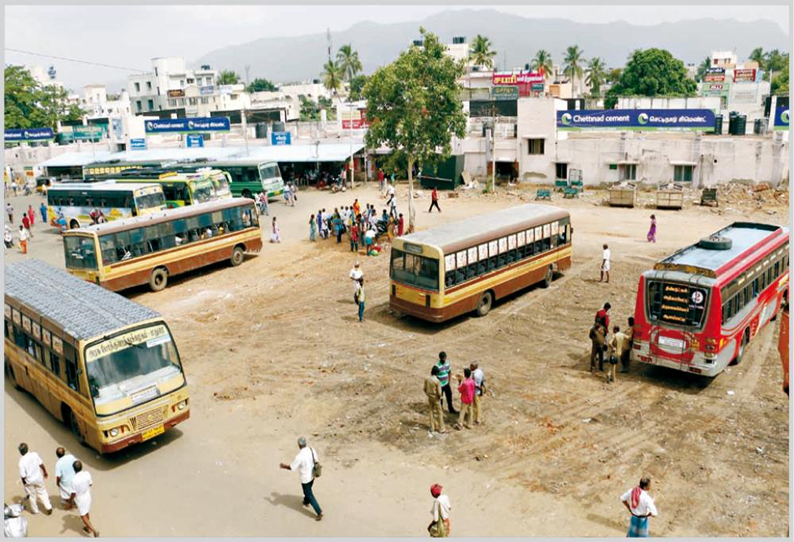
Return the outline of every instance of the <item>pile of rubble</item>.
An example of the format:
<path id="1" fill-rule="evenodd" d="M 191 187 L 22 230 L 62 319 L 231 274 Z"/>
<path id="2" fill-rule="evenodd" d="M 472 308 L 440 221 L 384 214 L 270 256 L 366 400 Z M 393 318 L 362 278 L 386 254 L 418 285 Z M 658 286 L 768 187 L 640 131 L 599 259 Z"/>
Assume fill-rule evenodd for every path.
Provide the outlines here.
<path id="1" fill-rule="evenodd" d="M 763 182 L 755 185 L 749 185 L 741 183 L 729 183 L 718 187 L 718 198 L 720 203 L 733 204 L 754 204 L 762 205 L 767 204 L 788 206 L 789 198 L 788 190 L 781 188 L 773 188 L 769 183 Z"/>

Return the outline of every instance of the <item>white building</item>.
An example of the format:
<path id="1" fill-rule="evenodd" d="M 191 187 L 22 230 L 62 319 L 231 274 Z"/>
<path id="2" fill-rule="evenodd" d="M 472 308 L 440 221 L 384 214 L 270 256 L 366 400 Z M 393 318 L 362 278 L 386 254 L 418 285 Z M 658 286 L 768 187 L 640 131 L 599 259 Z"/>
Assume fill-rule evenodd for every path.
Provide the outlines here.
<path id="1" fill-rule="evenodd" d="M 197 70 L 187 70 L 184 59 L 180 57 L 163 57 L 152 59 L 153 72 L 140 75 L 133 75 L 128 77 L 128 91 L 133 107 L 133 111 L 137 114 L 152 112 L 166 111 L 191 106 L 198 110 L 198 105 L 209 105 L 210 99 L 220 94 L 217 88 L 217 71 L 212 69 L 208 66 L 203 66 Z M 195 103 L 191 104 L 187 96 L 189 89 L 191 94 L 195 94 Z"/>

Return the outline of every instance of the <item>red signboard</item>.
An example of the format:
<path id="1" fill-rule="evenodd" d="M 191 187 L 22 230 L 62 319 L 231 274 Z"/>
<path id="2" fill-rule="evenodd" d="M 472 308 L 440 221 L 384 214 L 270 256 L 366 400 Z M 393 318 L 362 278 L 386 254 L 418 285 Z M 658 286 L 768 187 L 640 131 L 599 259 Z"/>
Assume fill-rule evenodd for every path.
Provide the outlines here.
<path id="1" fill-rule="evenodd" d="M 367 128 L 369 124 L 366 118 L 366 109 L 359 109 L 354 111 L 346 110 L 348 111 L 342 111 L 341 116 L 342 128 L 345 129 L 355 129 L 354 130 Z"/>
<path id="2" fill-rule="evenodd" d="M 735 69 L 733 73 L 733 82 L 754 82 L 756 78 L 756 69 Z"/>
<path id="3" fill-rule="evenodd" d="M 712 74 L 707 73 L 704 77 L 704 81 L 707 82 L 723 82 L 725 81 L 725 77 L 724 73 L 710 73 Z"/>
<path id="4" fill-rule="evenodd" d="M 524 71 L 520 71 L 516 72 L 495 72 L 492 76 L 492 85 L 516 85 L 538 83 L 544 83 L 545 81 L 544 75 L 540 73 Z"/>

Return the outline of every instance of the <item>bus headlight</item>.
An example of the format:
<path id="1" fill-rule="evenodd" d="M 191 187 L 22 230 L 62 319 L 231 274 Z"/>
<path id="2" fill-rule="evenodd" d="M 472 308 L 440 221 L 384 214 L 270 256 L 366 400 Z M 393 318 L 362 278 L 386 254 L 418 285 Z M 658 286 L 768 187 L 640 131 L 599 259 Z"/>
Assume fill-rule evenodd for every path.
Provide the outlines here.
<path id="1" fill-rule="evenodd" d="M 186 399 L 171 407 L 173 412 L 177 410 L 181 411 L 186 409 L 187 408 L 188 400 Z"/>
<path id="2" fill-rule="evenodd" d="M 109 431 L 109 433 L 110 437 L 114 438 L 118 436 L 120 432 L 119 428 L 114 428 Z"/>

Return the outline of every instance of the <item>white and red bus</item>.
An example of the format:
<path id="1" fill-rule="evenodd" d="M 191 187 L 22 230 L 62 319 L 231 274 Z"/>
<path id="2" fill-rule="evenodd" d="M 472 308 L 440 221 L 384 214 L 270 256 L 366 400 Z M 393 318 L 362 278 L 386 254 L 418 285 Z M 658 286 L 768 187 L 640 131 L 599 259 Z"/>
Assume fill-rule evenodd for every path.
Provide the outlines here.
<path id="1" fill-rule="evenodd" d="M 748 343 L 780 311 L 781 301 L 787 299 L 789 283 L 788 228 L 765 224 L 737 222 L 694 244 L 683 249 L 660 261 L 640 278 L 635 310 L 633 360 L 713 377 L 720 373 L 729 364 L 741 362 Z"/>

